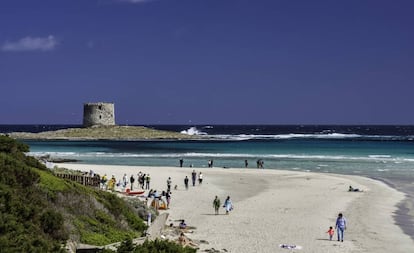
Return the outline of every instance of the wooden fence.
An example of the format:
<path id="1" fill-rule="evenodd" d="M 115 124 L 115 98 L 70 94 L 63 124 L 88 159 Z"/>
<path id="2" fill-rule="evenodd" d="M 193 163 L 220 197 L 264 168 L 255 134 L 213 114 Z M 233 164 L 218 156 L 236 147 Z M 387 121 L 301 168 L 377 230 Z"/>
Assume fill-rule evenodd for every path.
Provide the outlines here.
<path id="1" fill-rule="evenodd" d="M 100 187 L 100 178 L 97 174 L 93 177 L 92 177 L 88 175 L 78 175 L 62 173 L 55 173 L 56 176 L 61 178 L 70 180 L 86 186 Z"/>

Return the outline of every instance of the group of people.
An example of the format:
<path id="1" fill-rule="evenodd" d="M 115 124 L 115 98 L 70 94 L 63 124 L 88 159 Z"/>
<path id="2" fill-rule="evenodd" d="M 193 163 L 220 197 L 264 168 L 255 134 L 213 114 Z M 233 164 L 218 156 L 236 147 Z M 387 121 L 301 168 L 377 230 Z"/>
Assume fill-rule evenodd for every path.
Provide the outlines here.
<path id="1" fill-rule="evenodd" d="M 150 190 L 148 193 L 146 200 L 150 199 L 151 198 L 152 200 L 150 204 L 153 207 L 157 210 L 162 209 L 168 209 L 171 202 L 171 192 L 169 191 L 162 191 L 160 195 L 156 190 L 150 189 Z"/>
<path id="2" fill-rule="evenodd" d="M 203 181 L 203 177 L 204 177 L 202 173 L 203 172 L 199 172 L 198 177 L 196 172 L 194 169 L 191 174 L 192 184 L 193 188 L 194 187 L 196 183 L 197 177 L 198 178 L 198 182 L 200 186 L 201 185 Z M 189 184 L 189 180 L 188 176 L 185 176 L 184 180 L 184 184 L 187 191 L 188 190 Z"/>
<path id="3" fill-rule="evenodd" d="M 114 191 L 116 186 L 118 185 L 116 179 L 114 175 L 108 180 L 108 178 L 106 174 L 105 174 L 101 177 L 100 182 L 100 189 Z"/>
<path id="4" fill-rule="evenodd" d="M 337 240 L 343 242 L 344 238 L 344 231 L 346 230 L 347 224 L 346 218 L 344 217 L 342 213 L 339 213 L 337 219 L 336 218 L 335 228 L 337 231 Z M 332 240 L 335 232 L 334 228 L 331 226 L 327 232 L 329 236 L 329 240 Z"/>
<path id="5" fill-rule="evenodd" d="M 340 214 L 339 212 L 337 219 L 336 218 L 335 228 L 337 231 L 337 241 L 339 241 L 343 242 L 344 238 L 344 233 L 346 229 L 347 225 L 347 223 L 346 219 L 341 212 Z M 327 232 L 329 236 L 329 240 L 332 240 L 335 232 L 334 228 L 331 226 L 330 226 L 328 231 Z M 351 192 L 358 192 L 363 191 L 358 188 L 355 188 L 350 185 L 348 191 Z"/>
<path id="6" fill-rule="evenodd" d="M 264 168 L 264 161 L 262 159 L 258 159 L 260 160 L 257 160 L 256 165 L 257 163 L 257 168 Z"/>
<path id="7" fill-rule="evenodd" d="M 225 208 L 227 216 L 229 213 L 229 212 L 233 210 L 233 205 L 229 195 L 227 197 L 224 203 L 223 208 Z M 215 215 L 218 215 L 219 213 L 219 209 L 221 205 L 221 200 L 217 197 L 219 196 L 215 196 L 215 199 L 213 201 L 213 206 L 215 210 Z"/>
<path id="8" fill-rule="evenodd" d="M 330 226 L 328 231 L 327 232 L 329 236 L 329 240 L 332 240 L 336 228 L 337 232 L 337 241 L 339 241 L 343 242 L 344 238 L 344 233 L 346 229 L 347 225 L 347 223 L 346 219 L 343 215 L 342 213 L 339 213 L 335 224 L 335 229 L 332 226 Z M 350 185 L 348 191 L 351 192 L 360 192 L 363 191 L 358 188 L 355 188 Z"/>
<path id="9" fill-rule="evenodd" d="M 258 159 L 256 162 L 257 168 L 264 168 L 264 161 L 262 159 Z M 209 159 L 207 164 L 209 169 L 213 167 L 213 160 L 211 159 Z M 247 159 L 245 159 L 244 162 L 244 167 L 247 168 L 248 168 L 249 163 Z M 179 166 L 182 167 L 183 167 L 184 161 L 182 158 L 180 159 L 179 160 Z M 193 164 L 188 165 L 192 168 L 193 166 Z M 228 167 L 223 167 L 226 168 Z"/>
<path id="10" fill-rule="evenodd" d="M 122 180 L 117 181 L 114 175 L 108 180 L 108 178 L 106 174 L 100 178 L 100 188 L 104 190 L 109 190 L 114 191 L 116 186 L 117 187 L 121 187 L 124 191 L 128 185 L 131 191 L 134 189 L 135 182 L 136 180 L 133 174 L 128 178 L 127 174 L 123 174 Z M 137 175 L 138 186 L 139 188 L 149 190 L 150 188 L 150 183 L 151 179 L 150 174 L 145 174 L 140 171 Z"/>
<path id="11" fill-rule="evenodd" d="M 150 185 L 151 179 L 150 174 L 142 173 L 140 170 L 138 174 L 137 173 L 138 179 L 138 186 L 142 189 L 148 190 L 150 189 Z M 131 175 L 131 178 L 133 178 L 133 175 Z"/>
<path id="12" fill-rule="evenodd" d="M 209 168 L 212 168 L 213 166 L 213 161 L 211 158 L 209 161 L 208 159 L 208 164 L 207 164 Z M 181 157 L 179 160 L 179 166 L 182 167 L 183 167 L 184 161 Z M 193 164 L 190 164 L 190 167 L 193 167 Z"/>

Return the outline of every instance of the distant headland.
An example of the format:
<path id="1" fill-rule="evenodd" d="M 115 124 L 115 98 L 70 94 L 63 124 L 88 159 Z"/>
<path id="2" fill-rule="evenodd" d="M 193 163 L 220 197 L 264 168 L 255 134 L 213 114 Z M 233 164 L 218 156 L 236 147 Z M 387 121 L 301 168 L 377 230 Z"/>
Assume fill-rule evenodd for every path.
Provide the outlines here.
<path id="1" fill-rule="evenodd" d="M 7 135 L 16 139 L 41 140 L 54 140 L 52 139 L 61 140 L 135 140 L 166 140 L 197 139 L 198 137 L 175 132 L 157 130 L 141 126 L 123 126 L 115 124 L 115 108 L 114 103 L 99 102 L 97 103 L 84 103 L 83 128 L 71 128 L 52 131 L 47 131 L 38 133 L 22 132 L 12 132 Z"/>

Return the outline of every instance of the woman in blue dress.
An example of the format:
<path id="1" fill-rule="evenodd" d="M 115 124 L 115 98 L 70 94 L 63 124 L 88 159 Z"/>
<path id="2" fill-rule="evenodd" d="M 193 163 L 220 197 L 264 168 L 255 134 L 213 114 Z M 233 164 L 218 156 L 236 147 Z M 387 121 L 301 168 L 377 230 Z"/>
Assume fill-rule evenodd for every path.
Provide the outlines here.
<path id="1" fill-rule="evenodd" d="M 229 211 L 233 210 L 233 206 L 232 202 L 230 198 L 230 196 L 228 196 L 225 201 L 224 204 L 223 208 L 224 207 L 226 211 L 226 215 L 227 213 L 228 215 Z"/>

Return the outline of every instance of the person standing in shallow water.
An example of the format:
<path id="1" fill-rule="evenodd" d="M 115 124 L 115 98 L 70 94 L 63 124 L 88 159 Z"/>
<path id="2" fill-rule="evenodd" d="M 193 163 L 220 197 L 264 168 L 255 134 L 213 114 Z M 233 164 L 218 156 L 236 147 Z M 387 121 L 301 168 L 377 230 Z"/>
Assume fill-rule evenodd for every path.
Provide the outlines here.
<path id="1" fill-rule="evenodd" d="M 215 210 L 215 215 L 218 215 L 219 214 L 219 210 L 221 203 L 220 198 L 219 200 L 218 196 L 215 196 L 215 198 L 213 202 L 213 206 Z"/>
<path id="2" fill-rule="evenodd" d="M 179 161 L 180 167 L 183 167 L 183 160 L 182 157 Z"/>
<path id="3" fill-rule="evenodd" d="M 339 241 L 343 242 L 344 236 L 344 232 L 346 229 L 346 220 L 342 213 L 339 213 L 337 218 L 335 228 L 336 226 L 337 231 L 337 235 L 338 241 Z"/>

